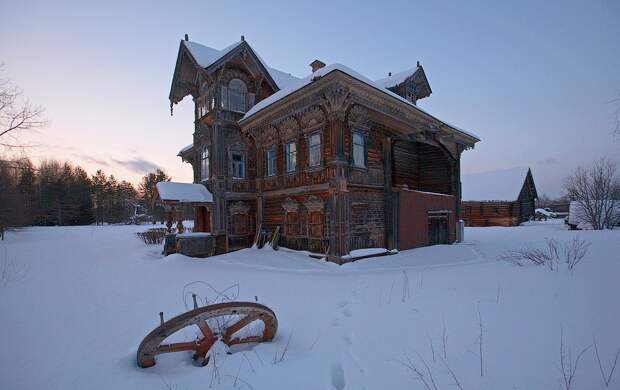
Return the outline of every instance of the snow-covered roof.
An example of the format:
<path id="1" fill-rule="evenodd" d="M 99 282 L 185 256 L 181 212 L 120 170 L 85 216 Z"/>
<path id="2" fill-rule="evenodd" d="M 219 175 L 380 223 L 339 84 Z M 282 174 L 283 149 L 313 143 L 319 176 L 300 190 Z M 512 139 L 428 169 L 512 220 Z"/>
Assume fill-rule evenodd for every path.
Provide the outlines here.
<path id="1" fill-rule="evenodd" d="M 232 44 L 223 49 L 219 50 L 191 41 L 182 41 L 190 52 L 197 64 L 204 68 L 207 68 L 240 45 L 243 41 L 239 41 Z M 255 52 L 254 52 L 279 88 L 282 89 L 299 79 L 292 75 L 268 66 L 264 60 Z"/>
<path id="2" fill-rule="evenodd" d="M 249 110 L 246 113 L 240 122 L 242 122 L 263 109 L 308 85 L 319 78 L 337 70 L 342 72 L 390 96 L 399 100 L 447 125 L 462 133 L 475 138 L 479 140 L 480 138 L 473 133 L 450 124 L 437 118 L 406 99 L 379 85 L 352 69 L 344 65 L 335 63 L 324 67 L 317 70 L 307 77 L 292 82 L 289 86 L 278 91 L 272 95 L 262 100 L 256 104 Z"/>
<path id="3" fill-rule="evenodd" d="M 385 78 L 379 79 L 374 81 L 375 84 L 379 86 L 384 88 L 388 88 L 393 87 L 400 84 L 416 72 L 417 68 L 418 67 L 410 69 L 392 75 Z"/>
<path id="4" fill-rule="evenodd" d="M 521 190 L 524 184 L 529 168 L 527 167 L 517 167 L 513 168 L 470 174 L 465 174 L 461 176 L 462 190 L 462 201 L 514 201 L 518 199 Z"/>
<path id="5" fill-rule="evenodd" d="M 204 185 L 188 183 L 168 182 L 158 182 L 156 185 L 159 195 L 162 201 L 167 202 L 190 203 L 213 202 L 213 196 Z"/>
<path id="6" fill-rule="evenodd" d="M 178 153 L 178 155 L 180 155 L 191 149 L 193 147 L 193 143 L 190 144 L 182 148 Z"/>

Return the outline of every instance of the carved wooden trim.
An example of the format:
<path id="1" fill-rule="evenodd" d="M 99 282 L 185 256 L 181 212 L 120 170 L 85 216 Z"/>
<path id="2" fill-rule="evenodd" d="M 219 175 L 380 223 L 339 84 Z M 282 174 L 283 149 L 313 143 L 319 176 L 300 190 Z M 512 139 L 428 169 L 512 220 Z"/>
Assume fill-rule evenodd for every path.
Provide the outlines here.
<path id="1" fill-rule="evenodd" d="M 299 122 L 295 116 L 290 116 L 287 118 L 278 125 L 279 131 L 281 135 L 283 141 L 288 141 L 298 136 L 300 129 Z"/>
<path id="2" fill-rule="evenodd" d="M 324 89 L 323 96 L 323 104 L 330 118 L 334 116 L 342 120 L 344 120 L 346 109 L 351 100 L 351 93 L 349 87 L 343 85 L 339 83 L 335 83 Z"/>
<path id="3" fill-rule="evenodd" d="M 297 212 L 298 210 L 298 206 L 299 206 L 298 202 L 294 200 L 289 197 L 290 198 L 286 198 L 286 199 L 282 204 L 283 209 L 288 213 L 291 212 Z"/>
<path id="4" fill-rule="evenodd" d="M 368 110 L 364 107 L 356 103 L 349 111 L 348 116 L 348 122 L 349 128 L 358 130 L 367 131 L 370 129 L 371 125 Z"/>
<path id="5" fill-rule="evenodd" d="M 229 208 L 230 215 L 241 214 L 246 214 L 250 211 L 250 206 L 245 202 L 241 201 L 237 201 L 230 205 Z"/>
<path id="6" fill-rule="evenodd" d="M 324 126 L 326 122 L 325 112 L 318 106 L 311 107 L 302 114 L 300 118 L 300 123 L 304 133 L 313 131 L 319 128 Z"/>
<path id="7" fill-rule="evenodd" d="M 310 212 L 321 211 L 323 210 L 325 205 L 323 200 L 314 195 L 310 195 L 304 203 L 304 205 Z"/>

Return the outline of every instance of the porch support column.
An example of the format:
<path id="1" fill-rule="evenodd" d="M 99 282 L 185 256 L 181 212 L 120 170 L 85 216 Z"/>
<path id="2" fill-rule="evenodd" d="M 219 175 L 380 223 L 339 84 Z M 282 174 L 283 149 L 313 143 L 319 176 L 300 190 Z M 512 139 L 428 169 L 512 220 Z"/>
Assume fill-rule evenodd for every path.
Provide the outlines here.
<path id="1" fill-rule="evenodd" d="M 384 170 L 384 188 L 385 238 L 385 242 L 387 249 L 397 249 L 397 233 L 398 215 L 395 214 L 395 195 L 392 186 L 392 152 L 393 146 L 391 137 L 388 136 L 383 138 Z"/>
<path id="2" fill-rule="evenodd" d="M 331 141 L 334 148 L 332 159 L 327 164 L 330 177 L 330 192 L 328 220 L 329 236 L 329 245 L 328 260 L 340 264 L 343 262 L 342 257 L 346 255 L 350 252 L 349 226 L 350 218 L 349 192 L 347 186 L 347 181 L 348 163 L 345 159 L 344 146 L 345 125 L 344 118 L 344 112 L 332 112 L 328 119 L 329 132 Z"/>

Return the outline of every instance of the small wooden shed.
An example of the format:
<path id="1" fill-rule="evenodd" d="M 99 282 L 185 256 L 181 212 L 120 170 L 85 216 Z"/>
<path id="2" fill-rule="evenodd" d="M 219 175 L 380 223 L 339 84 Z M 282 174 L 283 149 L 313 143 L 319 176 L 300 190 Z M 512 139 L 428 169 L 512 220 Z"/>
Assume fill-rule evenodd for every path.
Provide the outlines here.
<path id="1" fill-rule="evenodd" d="M 515 226 L 530 219 L 535 213 L 535 202 L 537 198 L 537 193 L 531 169 L 527 167 L 518 167 L 509 169 L 462 175 L 461 179 L 462 191 L 461 217 L 464 221 L 466 226 Z"/>
<path id="2" fill-rule="evenodd" d="M 166 226 L 170 232 L 174 220 L 177 220 L 177 231 L 183 232 L 182 218 L 177 211 L 178 206 L 185 205 L 193 206 L 195 211 L 194 224 L 194 232 L 210 232 L 212 224 L 211 221 L 211 210 L 213 202 L 213 196 L 204 185 L 200 184 L 171 182 L 160 182 L 156 184 L 160 199 L 166 210 Z"/>

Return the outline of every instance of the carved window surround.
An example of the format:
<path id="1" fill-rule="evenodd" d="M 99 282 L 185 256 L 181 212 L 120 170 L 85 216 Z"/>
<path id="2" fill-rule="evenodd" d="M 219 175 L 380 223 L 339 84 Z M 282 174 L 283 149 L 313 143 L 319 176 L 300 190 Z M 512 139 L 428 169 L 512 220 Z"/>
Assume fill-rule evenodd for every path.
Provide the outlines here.
<path id="1" fill-rule="evenodd" d="M 234 203 L 228 208 L 231 216 L 237 214 L 248 214 L 250 207 L 247 203 L 242 201 L 239 201 Z"/>

